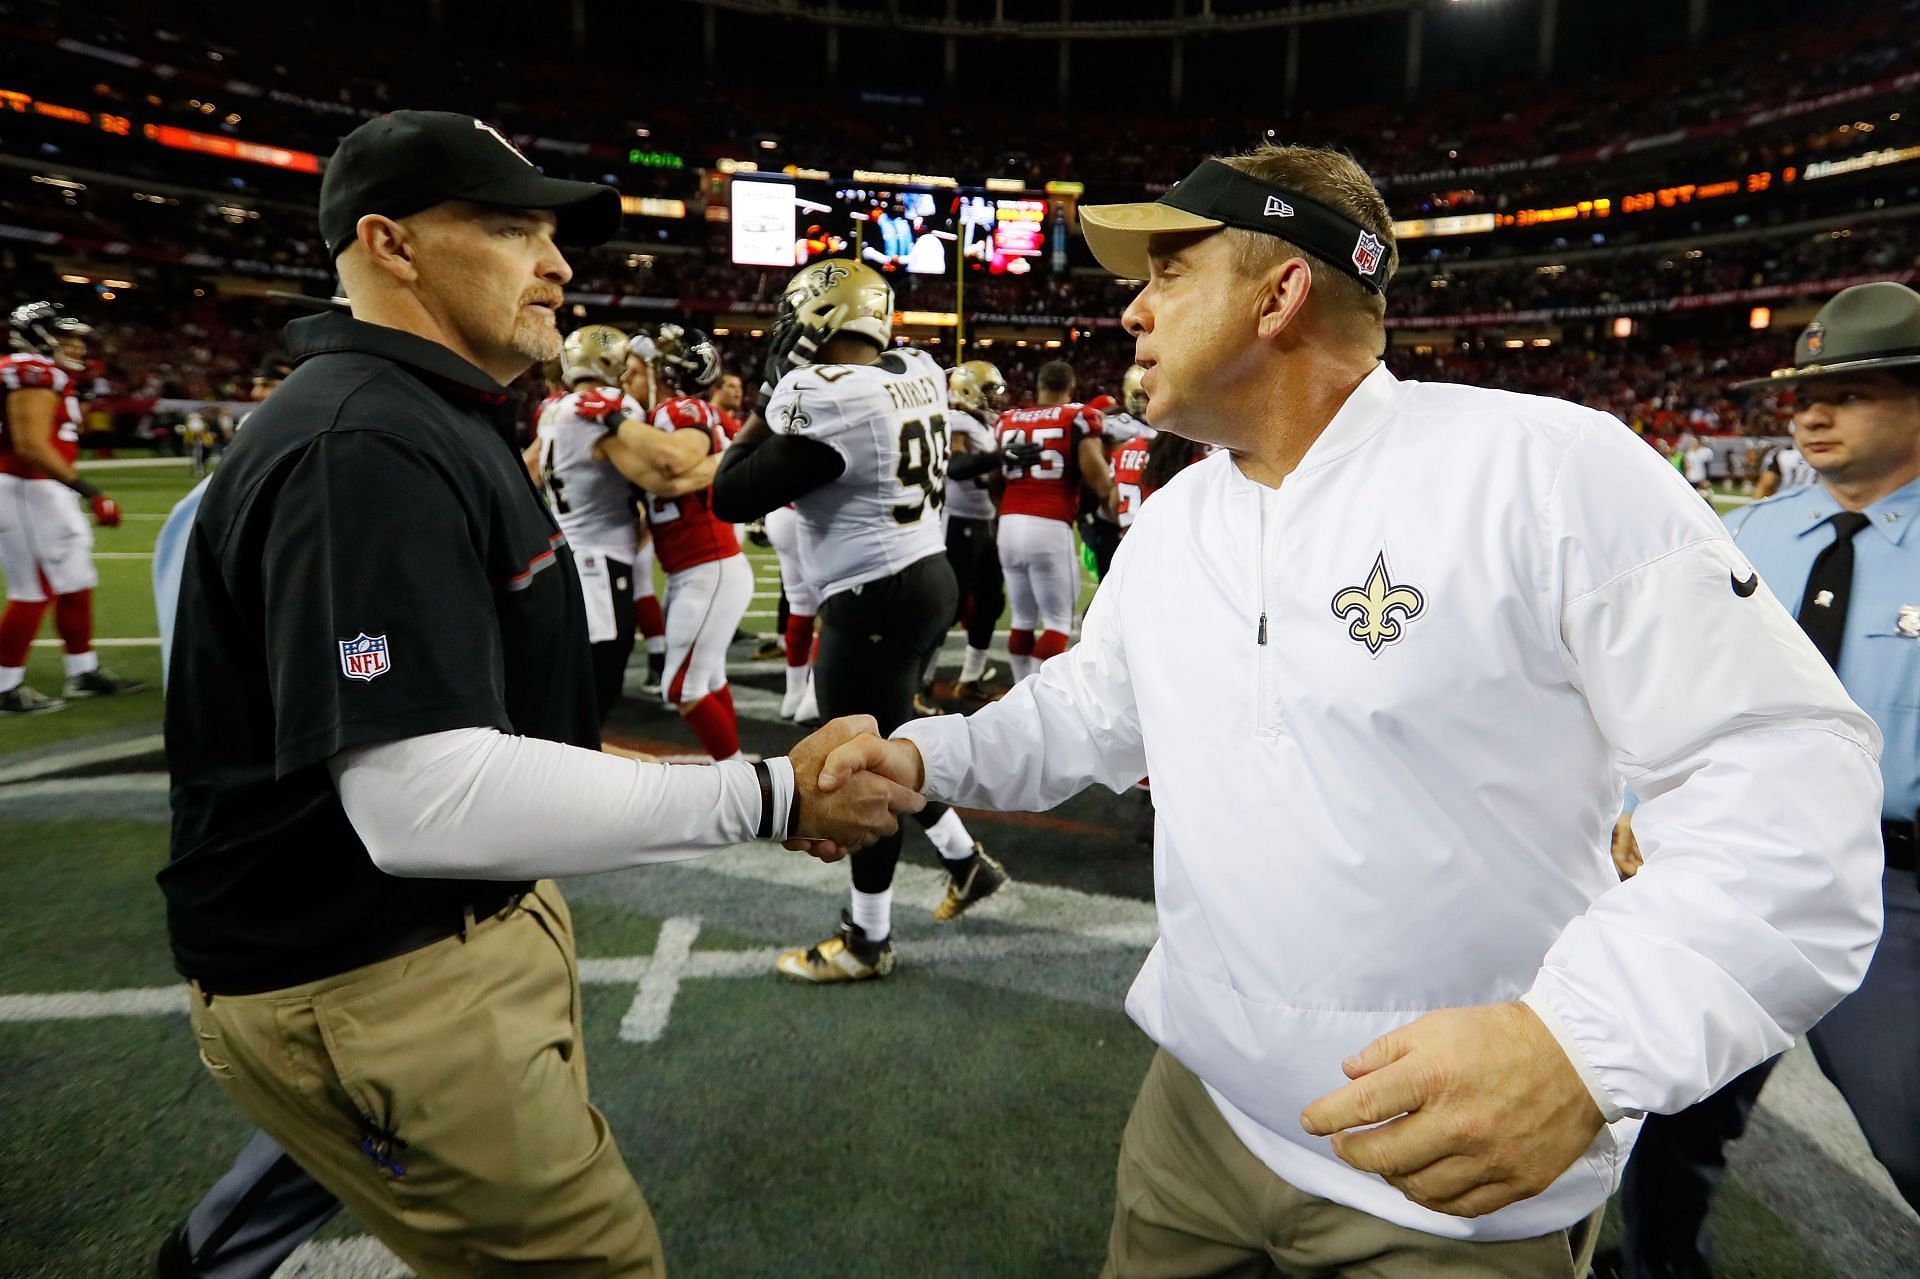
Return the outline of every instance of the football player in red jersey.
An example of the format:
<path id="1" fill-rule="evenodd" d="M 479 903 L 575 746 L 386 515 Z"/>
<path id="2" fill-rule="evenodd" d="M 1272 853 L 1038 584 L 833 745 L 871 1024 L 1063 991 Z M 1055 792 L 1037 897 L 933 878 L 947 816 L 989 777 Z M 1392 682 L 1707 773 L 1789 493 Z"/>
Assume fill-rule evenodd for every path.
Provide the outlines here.
<path id="1" fill-rule="evenodd" d="M 707 400 L 719 413 L 723 432 L 730 442 L 746 424 L 739 416 L 744 402 L 744 387 L 741 375 L 724 372 L 708 394 Z"/>
<path id="2" fill-rule="evenodd" d="M 144 685 L 117 677 L 100 666 L 92 644 L 92 592 L 98 581 L 92 558 L 93 536 L 74 494 L 86 500 L 99 524 L 112 528 L 122 520 L 118 505 L 77 473 L 79 411 L 70 379 L 85 366 L 85 341 L 93 330 L 49 302 L 32 302 L 10 312 L 11 354 L 0 357 L 0 549 L 0 568 L 7 582 L 7 605 L 0 617 L 0 714 L 30 714 L 61 710 L 67 702 L 38 693 L 24 684 L 26 660 L 51 596 L 57 629 L 64 644 L 65 698 L 100 696 L 136 691 Z"/>
<path id="3" fill-rule="evenodd" d="M 1103 423 L 1099 412 L 1072 400 L 1075 378 L 1071 366 L 1060 360 L 1042 365 L 1037 376 L 1037 407 L 1003 412 L 994 429 L 1002 449 L 1028 444 L 1040 445 L 1040 460 L 1030 465 L 1008 465 L 997 542 L 1011 609 L 1008 647 L 1015 679 L 1022 679 L 1043 661 L 1067 649 L 1081 580 L 1073 530 L 1083 488 L 1111 510 L 1114 484 L 1102 443 Z"/>
<path id="4" fill-rule="evenodd" d="M 666 648 L 665 620 L 655 587 L 656 554 L 642 503 L 638 521 L 638 551 L 634 564 L 633 580 L 635 624 L 646 649 L 647 674 L 643 689 L 652 694 L 660 694 L 664 676 Z M 653 365 L 658 354 L 651 335 L 643 331 L 630 338 L 625 372 L 621 380 L 621 388 L 650 414 L 662 396 Z"/>
<path id="5" fill-rule="evenodd" d="M 711 487 L 672 498 L 649 492 L 646 509 L 656 555 L 667 574 L 665 692 L 709 754 L 718 760 L 740 755 L 736 715 L 726 672 L 727 650 L 752 598 L 753 574 L 742 553 L 733 526 L 712 514 Z M 650 426 L 668 435 L 675 454 L 690 462 L 716 458 L 727 447 L 719 409 L 701 396 L 722 374 L 717 350 L 703 331 L 664 323 L 655 336 L 654 373 L 672 394 L 652 410 Z"/>

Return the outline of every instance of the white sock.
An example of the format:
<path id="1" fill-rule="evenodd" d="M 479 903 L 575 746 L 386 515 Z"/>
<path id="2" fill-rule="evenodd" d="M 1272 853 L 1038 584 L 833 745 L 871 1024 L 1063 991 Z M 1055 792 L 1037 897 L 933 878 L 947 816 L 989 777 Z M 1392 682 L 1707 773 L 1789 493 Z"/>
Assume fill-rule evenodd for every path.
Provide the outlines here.
<path id="1" fill-rule="evenodd" d="M 973 839 L 956 811 L 950 808 L 926 832 L 944 859 L 950 861 L 963 861 L 973 854 Z"/>
<path id="2" fill-rule="evenodd" d="M 960 682 L 970 682 L 980 679 L 984 674 L 988 661 L 989 651 L 969 646 L 966 650 L 960 677 Z"/>
<path id="3" fill-rule="evenodd" d="M 786 674 L 786 695 L 791 696 L 797 696 L 803 693 L 810 673 L 810 668 L 804 665 L 798 666 L 789 665 L 785 668 Z"/>
<path id="4" fill-rule="evenodd" d="M 664 636 L 646 638 L 645 643 L 646 650 L 649 655 L 664 655 L 667 647 L 667 640 Z"/>
<path id="5" fill-rule="evenodd" d="M 935 679 L 941 655 L 940 649 L 936 649 L 930 656 L 923 674 L 922 685 L 931 685 Z"/>
<path id="6" fill-rule="evenodd" d="M 1037 665 L 1034 659 L 1029 655 L 1011 655 L 1010 660 L 1013 676 L 1016 683 L 1027 677 Z"/>
<path id="7" fill-rule="evenodd" d="M 25 667 L 0 667 L 0 693 L 9 692 L 18 687 L 24 682 Z"/>
<path id="8" fill-rule="evenodd" d="M 749 756 L 743 749 L 737 749 L 733 755 L 728 757 L 728 762 L 735 761 L 749 761 Z"/>
<path id="9" fill-rule="evenodd" d="M 890 916 L 893 891 L 890 887 L 878 893 L 866 893 L 854 888 L 851 893 L 851 914 L 854 923 L 861 928 L 869 942 L 878 942 L 885 939 L 890 933 Z"/>
<path id="10" fill-rule="evenodd" d="M 78 654 L 62 653 L 64 672 L 67 678 L 71 678 L 98 670 L 99 663 L 97 653 L 94 649 Z"/>

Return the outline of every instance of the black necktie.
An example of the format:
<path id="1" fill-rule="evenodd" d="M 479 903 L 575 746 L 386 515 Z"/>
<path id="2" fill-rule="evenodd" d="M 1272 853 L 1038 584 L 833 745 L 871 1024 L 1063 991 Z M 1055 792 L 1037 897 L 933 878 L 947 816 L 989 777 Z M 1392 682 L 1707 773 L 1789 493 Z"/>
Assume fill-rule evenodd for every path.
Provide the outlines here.
<path id="1" fill-rule="evenodd" d="M 1835 541 L 1819 553 L 1811 567 L 1797 615 L 1798 621 L 1831 666 L 1836 668 L 1843 640 L 1854 567 L 1854 537 L 1871 522 L 1869 517 L 1861 512 L 1843 511 L 1829 518 L 1836 531 Z"/>

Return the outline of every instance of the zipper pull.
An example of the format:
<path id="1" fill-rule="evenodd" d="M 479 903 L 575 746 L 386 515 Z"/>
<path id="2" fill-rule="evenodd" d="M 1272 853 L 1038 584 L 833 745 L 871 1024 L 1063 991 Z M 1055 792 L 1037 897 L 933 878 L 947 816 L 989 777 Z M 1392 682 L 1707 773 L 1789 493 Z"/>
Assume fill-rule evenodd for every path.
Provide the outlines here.
<path id="1" fill-rule="evenodd" d="M 1260 614 L 1257 632 L 1257 644 L 1264 647 L 1267 642 L 1267 616 L 1264 611 Z"/>

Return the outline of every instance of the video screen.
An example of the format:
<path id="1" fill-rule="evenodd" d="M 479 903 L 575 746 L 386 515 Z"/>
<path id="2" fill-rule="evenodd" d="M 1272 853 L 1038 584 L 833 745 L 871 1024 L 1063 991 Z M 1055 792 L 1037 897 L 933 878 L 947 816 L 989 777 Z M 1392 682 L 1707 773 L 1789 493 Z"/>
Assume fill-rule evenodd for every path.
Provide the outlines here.
<path id="1" fill-rule="evenodd" d="M 828 253 L 857 252 L 861 260 L 879 270 L 931 275 L 951 274 L 955 265 L 955 253 L 974 258 L 982 257 L 991 236 L 992 210 L 981 197 L 967 197 L 955 191 L 932 191 L 844 185 L 833 192 L 837 221 L 822 240 L 841 242 Z"/>
<path id="2" fill-rule="evenodd" d="M 1024 275 L 1044 264 L 1048 213 L 1046 200 L 1013 198 L 962 189 L 928 189 L 804 181 L 736 178 L 731 183 L 732 261 L 740 265 L 798 266 L 827 257 L 856 257 L 882 272 L 950 276 L 963 261 L 969 269 L 986 273 Z"/>
<path id="3" fill-rule="evenodd" d="M 782 267 L 796 266 L 795 233 L 797 194 L 795 184 L 788 182 L 735 180 L 731 185 L 731 257 L 734 264 Z"/>

